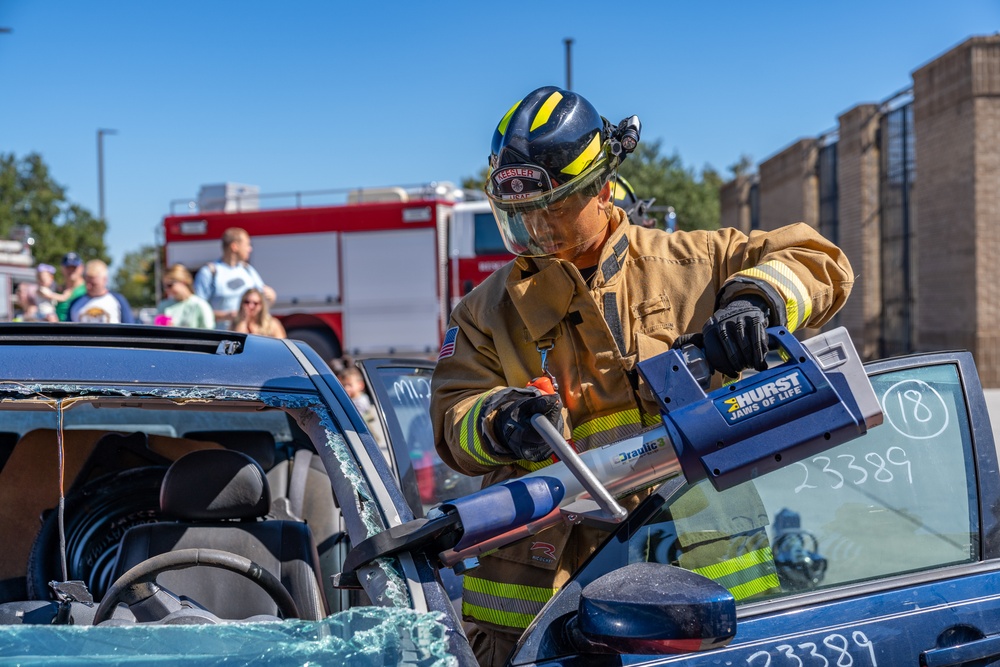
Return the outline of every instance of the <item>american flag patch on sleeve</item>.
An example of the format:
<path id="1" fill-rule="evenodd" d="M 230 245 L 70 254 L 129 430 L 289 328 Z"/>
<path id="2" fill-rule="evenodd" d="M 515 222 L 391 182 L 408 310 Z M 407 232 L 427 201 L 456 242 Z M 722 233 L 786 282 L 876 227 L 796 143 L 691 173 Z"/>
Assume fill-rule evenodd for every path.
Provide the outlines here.
<path id="1" fill-rule="evenodd" d="M 457 326 L 448 329 L 445 334 L 444 340 L 439 353 L 438 360 L 454 355 L 456 341 L 459 328 Z"/>

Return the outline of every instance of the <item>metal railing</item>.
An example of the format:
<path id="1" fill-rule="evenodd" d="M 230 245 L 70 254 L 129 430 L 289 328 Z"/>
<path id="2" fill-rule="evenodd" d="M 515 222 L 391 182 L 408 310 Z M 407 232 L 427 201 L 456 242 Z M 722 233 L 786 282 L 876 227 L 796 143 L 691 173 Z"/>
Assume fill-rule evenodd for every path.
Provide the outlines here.
<path id="1" fill-rule="evenodd" d="M 363 201 L 366 194 L 398 190 L 405 193 L 410 199 L 446 199 L 450 201 L 460 201 L 478 199 L 477 193 L 460 188 L 449 182 L 431 182 L 425 183 L 376 187 L 356 187 L 270 193 L 246 192 L 223 197 L 216 197 L 172 200 L 169 205 L 170 215 L 196 214 L 204 212 L 235 212 L 328 206 L 348 203 L 353 197 Z"/>

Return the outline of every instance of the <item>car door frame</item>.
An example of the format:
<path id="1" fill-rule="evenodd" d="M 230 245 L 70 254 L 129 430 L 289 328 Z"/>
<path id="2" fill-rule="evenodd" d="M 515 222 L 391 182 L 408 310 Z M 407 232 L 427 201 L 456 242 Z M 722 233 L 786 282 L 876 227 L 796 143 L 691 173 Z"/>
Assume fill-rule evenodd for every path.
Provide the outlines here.
<path id="1" fill-rule="evenodd" d="M 666 664 L 705 665 L 722 663 L 752 667 L 818 666 L 838 662 L 827 658 L 804 659 L 794 651 L 807 653 L 828 639 L 832 643 L 851 642 L 865 655 L 864 641 L 871 641 L 861 620 L 853 624 L 844 612 L 853 604 L 860 608 L 867 606 L 867 615 L 859 612 L 859 620 L 882 614 L 884 607 L 893 610 L 896 624 L 922 615 L 926 624 L 934 613 L 975 618 L 975 610 L 966 608 L 965 596 L 981 590 L 978 597 L 996 619 L 984 637 L 937 638 L 946 645 L 940 646 L 930 637 L 918 655 L 906 656 L 914 665 L 920 656 L 932 664 L 945 665 L 1000 654 L 1000 614 L 1000 540 L 997 533 L 1000 514 L 1000 474 L 997 451 L 983 391 L 970 352 L 943 352 L 907 356 L 865 364 L 867 374 L 872 375 L 942 364 L 956 365 L 969 421 L 979 516 L 979 545 L 977 561 L 793 595 L 768 601 L 746 604 L 737 608 L 738 633 L 730 647 L 676 656 L 608 656 L 608 664 Z M 513 656 L 512 665 L 566 665 L 583 656 L 542 657 L 553 644 L 558 626 L 575 612 L 582 588 L 605 572 L 589 565 L 597 562 L 604 550 L 626 542 L 662 505 L 671 502 L 685 485 L 672 480 L 637 508 L 549 603 L 524 633 Z M 893 665 L 898 655 L 880 655 L 878 665 Z M 951 605 L 938 603 L 938 608 L 930 609 L 934 600 L 945 600 L 951 596 Z M 962 644 L 972 657 L 966 657 L 951 643 Z M 875 647 L 871 648 L 871 663 L 875 663 Z M 814 623 L 804 623 L 811 613 Z M 993 589 L 984 593 L 983 584 Z M 852 660 L 860 667 L 864 661 Z"/>

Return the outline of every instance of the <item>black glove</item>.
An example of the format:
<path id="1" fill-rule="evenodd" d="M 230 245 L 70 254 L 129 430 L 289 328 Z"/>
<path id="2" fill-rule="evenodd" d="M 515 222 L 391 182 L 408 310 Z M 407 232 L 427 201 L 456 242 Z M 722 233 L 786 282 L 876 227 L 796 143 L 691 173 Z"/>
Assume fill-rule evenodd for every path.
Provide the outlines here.
<path id="1" fill-rule="evenodd" d="M 733 378 L 737 378 L 743 369 L 752 368 L 759 371 L 767 368 L 766 357 L 768 350 L 768 341 L 766 331 L 769 319 L 765 302 L 761 298 L 750 296 L 741 296 L 717 310 L 704 326 L 702 332 L 705 354 L 708 362 L 714 370 Z"/>
<path id="2" fill-rule="evenodd" d="M 506 450 L 496 452 L 501 455 L 536 462 L 545 461 L 552 453 L 551 447 L 543 439 L 531 423 L 531 417 L 536 414 L 544 415 L 561 433 L 564 425 L 559 395 L 554 394 L 530 395 L 511 392 L 510 399 L 502 402 L 496 409 L 492 423 L 495 446 Z"/>

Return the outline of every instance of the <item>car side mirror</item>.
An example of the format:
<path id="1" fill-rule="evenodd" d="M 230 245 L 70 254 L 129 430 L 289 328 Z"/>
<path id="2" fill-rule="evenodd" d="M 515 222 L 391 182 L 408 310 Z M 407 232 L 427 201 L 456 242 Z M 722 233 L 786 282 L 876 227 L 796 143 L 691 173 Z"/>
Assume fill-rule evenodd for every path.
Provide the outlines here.
<path id="1" fill-rule="evenodd" d="M 727 645 L 736 635 L 736 601 L 727 589 L 700 575 L 674 566 L 658 563 L 633 563 L 604 575 L 583 588 L 576 617 L 570 621 L 567 628 L 574 644 L 592 652 L 627 654 L 671 654 L 710 650 Z"/>

